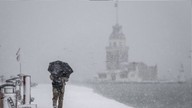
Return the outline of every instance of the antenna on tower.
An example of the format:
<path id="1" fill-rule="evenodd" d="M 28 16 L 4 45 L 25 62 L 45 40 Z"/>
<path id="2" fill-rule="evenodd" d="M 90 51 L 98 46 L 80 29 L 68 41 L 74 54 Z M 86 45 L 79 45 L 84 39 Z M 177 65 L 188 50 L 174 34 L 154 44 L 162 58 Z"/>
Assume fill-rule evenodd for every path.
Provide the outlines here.
<path id="1" fill-rule="evenodd" d="M 116 24 L 118 24 L 118 2 L 120 1 L 116 0 L 115 2 L 116 14 Z"/>

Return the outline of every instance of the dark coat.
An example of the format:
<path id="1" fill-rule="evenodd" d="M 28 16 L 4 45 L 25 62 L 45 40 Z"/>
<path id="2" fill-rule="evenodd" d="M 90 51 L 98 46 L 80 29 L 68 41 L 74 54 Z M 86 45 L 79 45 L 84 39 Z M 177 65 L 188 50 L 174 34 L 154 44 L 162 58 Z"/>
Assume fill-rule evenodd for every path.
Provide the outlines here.
<path id="1" fill-rule="evenodd" d="M 72 68 L 68 65 L 69 64 L 61 61 L 53 61 L 55 62 L 51 62 L 49 65 L 48 70 L 51 74 L 50 77 L 52 81 L 52 84 L 54 88 L 58 88 L 60 89 L 62 88 L 64 83 L 65 83 L 63 80 L 63 78 L 67 78 L 67 79 L 69 78 L 71 73 L 73 72 Z"/>

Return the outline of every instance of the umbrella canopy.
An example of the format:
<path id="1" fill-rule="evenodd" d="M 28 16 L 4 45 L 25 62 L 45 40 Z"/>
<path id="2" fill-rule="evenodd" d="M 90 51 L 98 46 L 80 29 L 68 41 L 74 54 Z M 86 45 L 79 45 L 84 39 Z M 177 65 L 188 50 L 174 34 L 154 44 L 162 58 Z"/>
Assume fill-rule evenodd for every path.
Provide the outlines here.
<path id="1" fill-rule="evenodd" d="M 58 61 L 50 62 L 49 64 L 48 71 L 53 75 L 61 76 L 64 77 L 68 77 L 68 79 L 70 75 L 73 71 L 72 68 L 68 65 L 69 64 L 62 61 L 56 60 Z"/>

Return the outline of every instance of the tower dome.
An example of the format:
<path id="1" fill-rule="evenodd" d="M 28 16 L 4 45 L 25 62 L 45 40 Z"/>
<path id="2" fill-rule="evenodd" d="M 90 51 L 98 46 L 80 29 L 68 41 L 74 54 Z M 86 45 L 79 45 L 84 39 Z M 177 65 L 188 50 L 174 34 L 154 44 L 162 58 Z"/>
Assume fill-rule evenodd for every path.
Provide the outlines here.
<path id="1" fill-rule="evenodd" d="M 109 38 L 111 40 L 118 40 L 116 39 L 125 40 L 126 39 L 125 36 L 122 31 L 122 26 L 118 24 L 117 24 L 113 26 L 113 30 Z"/>

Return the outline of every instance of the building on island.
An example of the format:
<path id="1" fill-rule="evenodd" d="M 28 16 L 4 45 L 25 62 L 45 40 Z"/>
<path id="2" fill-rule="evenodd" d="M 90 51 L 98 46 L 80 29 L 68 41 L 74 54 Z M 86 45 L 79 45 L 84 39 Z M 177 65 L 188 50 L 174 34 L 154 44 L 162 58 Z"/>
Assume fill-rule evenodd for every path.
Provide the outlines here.
<path id="1" fill-rule="evenodd" d="M 123 34 L 122 27 L 118 22 L 118 1 L 115 2 L 116 16 L 116 23 L 113 27 L 113 30 L 110 36 L 109 37 L 109 44 L 106 48 L 106 70 L 107 71 L 98 73 L 98 80 L 101 81 L 119 81 L 123 82 L 132 81 L 139 81 L 137 82 L 144 81 L 153 81 L 157 80 L 157 65 L 153 66 L 149 66 L 146 64 L 142 62 L 131 62 L 127 59 L 129 58 L 128 53 L 129 48 L 126 44 L 126 36 Z"/>
<path id="2" fill-rule="evenodd" d="M 128 57 L 128 52 L 129 48 L 126 44 L 126 38 L 122 31 L 122 26 L 121 26 L 118 24 L 117 24 L 113 26 L 113 30 L 109 38 L 109 46 L 106 47 L 106 71 L 104 72 L 98 73 L 98 79 L 101 81 L 140 81 L 153 81 L 157 79 L 157 65 L 153 66 L 149 66 L 142 62 L 129 62 Z"/>

